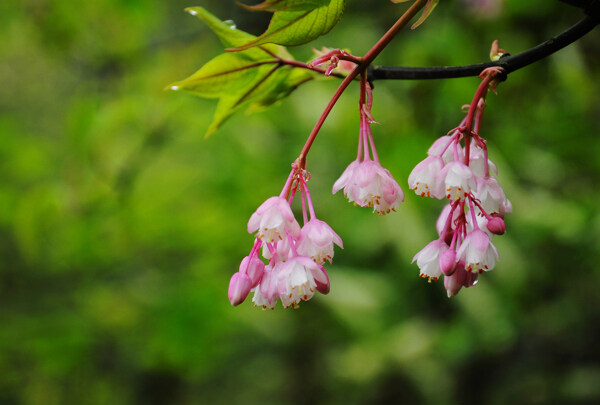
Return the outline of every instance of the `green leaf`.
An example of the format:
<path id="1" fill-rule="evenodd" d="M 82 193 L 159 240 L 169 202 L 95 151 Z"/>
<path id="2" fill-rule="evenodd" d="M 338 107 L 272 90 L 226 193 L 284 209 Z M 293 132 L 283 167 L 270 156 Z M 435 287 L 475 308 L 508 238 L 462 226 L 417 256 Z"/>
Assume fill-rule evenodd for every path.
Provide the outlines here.
<path id="1" fill-rule="evenodd" d="M 308 10 L 317 8 L 329 4 L 329 0 L 266 0 L 259 4 L 251 6 L 238 2 L 239 5 L 248 10 L 255 11 L 268 11 L 273 12 L 284 9 L 288 11 Z"/>
<path id="2" fill-rule="evenodd" d="M 265 33 L 257 38 L 242 45 L 237 45 L 227 50 L 230 51 L 242 51 L 260 45 L 271 43 L 288 46 L 304 44 L 328 32 L 332 29 L 342 16 L 345 4 L 345 0 L 322 0 L 305 9 L 299 9 L 300 6 L 304 7 L 309 4 L 297 1 L 294 8 L 294 2 L 290 2 L 289 8 L 282 7 L 275 12 Z"/>
<path id="3" fill-rule="evenodd" d="M 227 53 L 219 55 L 208 62 L 191 76 L 168 86 L 171 90 L 182 90 L 206 98 L 218 98 L 219 102 L 206 136 L 213 133 L 230 117 L 242 108 L 251 107 L 250 110 L 259 110 L 284 98 L 300 85 L 313 78 L 313 72 L 300 68 L 280 65 L 277 57 L 294 60 L 284 47 L 276 45 L 262 45 L 258 47 L 235 53 Z M 257 38 L 232 27 L 200 7 L 187 10 L 207 23 L 210 29 L 218 35 L 226 46 Z"/>
<path id="4" fill-rule="evenodd" d="M 272 68 L 268 71 L 264 65 L 263 67 L 259 68 L 261 72 L 254 83 L 238 92 L 230 94 L 225 94 L 221 97 L 211 123 L 205 135 L 207 137 L 213 133 L 228 119 L 235 113 L 244 108 L 250 106 L 250 110 L 259 110 L 280 100 L 287 96 L 296 88 L 301 84 L 311 79 L 312 75 L 308 72 L 300 69 L 280 68 Z"/>
<path id="5" fill-rule="evenodd" d="M 219 38 L 224 46 L 227 48 L 240 46 L 249 42 L 255 41 L 258 37 L 237 29 L 235 25 L 232 21 L 222 21 L 202 7 L 191 7 L 184 10 L 197 17 L 205 23 Z M 270 44 L 261 47 L 279 56 L 288 57 L 289 55 L 284 48 Z M 251 58 L 257 60 L 265 59 L 269 57 L 267 53 L 262 50 L 256 49 L 247 50 L 247 55 Z"/>
<path id="6" fill-rule="evenodd" d="M 276 62 L 276 59 L 268 60 L 254 60 L 242 54 L 236 54 L 226 53 L 218 56 L 205 64 L 204 66 L 191 76 L 181 81 L 173 83 L 167 87 L 173 90 L 185 90 L 206 98 L 219 98 L 222 94 L 236 92 L 250 85 L 256 81 L 259 74 L 258 68 L 262 66 L 269 65 L 273 66 Z"/>

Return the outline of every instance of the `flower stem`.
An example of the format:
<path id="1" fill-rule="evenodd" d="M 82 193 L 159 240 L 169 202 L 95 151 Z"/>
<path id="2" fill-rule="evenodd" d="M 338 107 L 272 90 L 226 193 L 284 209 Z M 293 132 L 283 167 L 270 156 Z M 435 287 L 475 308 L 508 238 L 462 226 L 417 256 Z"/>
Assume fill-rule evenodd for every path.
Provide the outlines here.
<path id="1" fill-rule="evenodd" d="M 489 85 L 492 80 L 494 76 L 493 74 L 486 74 L 484 77 L 477 90 L 470 105 L 467 117 L 466 117 L 464 130 L 465 140 L 465 165 L 469 166 L 470 158 L 470 148 L 471 134 L 473 122 L 474 117 L 480 100 L 485 98 L 489 89 Z"/>
<path id="2" fill-rule="evenodd" d="M 329 114 L 343 93 L 351 82 L 360 74 L 364 72 L 376 57 L 389 43 L 401 29 L 405 27 L 408 23 L 425 5 L 428 0 L 416 0 L 412 5 L 363 57 L 358 59 L 360 62 L 349 75 L 345 77 L 322 113 L 310 134 L 299 156 L 298 161 L 300 165 L 300 169 L 304 169 L 306 165 L 306 157 L 317 135 Z"/>

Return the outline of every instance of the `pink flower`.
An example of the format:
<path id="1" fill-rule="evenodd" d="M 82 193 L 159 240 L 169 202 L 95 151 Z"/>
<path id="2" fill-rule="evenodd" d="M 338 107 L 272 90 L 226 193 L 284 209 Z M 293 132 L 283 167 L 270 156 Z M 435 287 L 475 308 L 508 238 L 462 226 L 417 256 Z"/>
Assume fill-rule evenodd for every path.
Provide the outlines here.
<path id="1" fill-rule="evenodd" d="M 464 198 L 471 190 L 475 188 L 475 183 L 472 171 L 469 167 L 462 163 L 457 161 L 455 161 L 447 164 L 438 175 L 438 188 L 437 193 L 440 195 L 445 195 L 447 199 L 458 200 Z"/>
<path id="2" fill-rule="evenodd" d="M 431 242 L 427 245 L 413 257 L 412 263 L 416 261 L 419 268 L 421 270 L 420 277 L 432 279 L 436 282 L 442 273 L 439 263 L 439 256 L 449 248 L 444 241 L 438 239 Z"/>
<path id="3" fill-rule="evenodd" d="M 261 306 L 265 309 L 268 308 L 273 309 L 279 297 L 277 286 L 277 274 L 283 265 L 280 261 L 274 267 L 270 265 L 265 266 L 264 273 L 261 281 L 254 291 L 254 295 L 252 300 L 256 306 Z"/>
<path id="4" fill-rule="evenodd" d="M 442 158 L 444 163 L 448 163 L 454 161 L 454 149 L 451 144 L 453 137 L 448 135 L 447 135 L 439 138 L 434 142 L 427 152 L 429 156 L 436 156 Z M 458 149 L 459 155 L 459 159 L 462 160 L 462 152 L 461 148 Z"/>
<path id="5" fill-rule="evenodd" d="M 307 257 L 303 256 L 297 256 L 292 258 L 282 265 L 280 270 L 277 275 L 277 291 L 284 307 L 288 308 L 289 306 L 296 307 L 300 301 L 306 301 L 312 298 L 316 290 L 326 295 L 329 291 L 329 279 L 327 274 L 323 267 Z"/>
<path id="6" fill-rule="evenodd" d="M 438 195 L 437 193 L 439 192 L 437 182 L 438 176 L 444 165 L 443 160 L 438 156 L 429 156 L 418 164 L 416 166 L 409 175 L 408 182 L 409 186 L 417 195 L 438 198 L 442 198 L 444 194 Z"/>
<path id="7" fill-rule="evenodd" d="M 498 255 L 496 247 L 492 244 L 489 235 L 480 229 L 475 229 L 466 236 L 457 252 L 458 260 L 464 262 L 466 270 L 477 272 L 488 271 L 494 268 Z"/>
<path id="8" fill-rule="evenodd" d="M 341 239 L 332 229 L 328 224 L 323 221 L 313 218 L 303 226 L 296 248 L 298 253 L 303 256 L 307 256 L 311 258 L 317 263 L 322 264 L 327 260 L 331 263 L 332 258 L 334 254 L 334 243 L 343 248 L 343 243 Z"/>
<path id="9" fill-rule="evenodd" d="M 476 183 L 477 187 L 474 193 L 475 197 L 479 199 L 484 210 L 490 215 L 500 213 L 500 207 L 505 203 L 506 197 L 504 191 L 495 178 L 491 177 L 485 178 L 477 178 Z"/>
<path id="10" fill-rule="evenodd" d="M 339 179 L 334 183 L 333 190 L 334 194 L 341 189 L 344 188 L 344 194 L 350 201 L 362 206 L 373 207 L 375 212 L 381 215 L 388 213 L 398 207 L 400 202 L 404 201 L 404 193 L 389 171 L 381 166 L 378 162 L 371 160 L 367 160 L 360 162 L 357 160 L 350 164 Z"/>
<path id="11" fill-rule="evenodd" d="M 276 196 L 268 199 L 261 205 L 251 217 L 248 223 L 248 232 L 253 233 L 257 231 L 256 237 L 266 242 L 271 242 L 284 239 L 288 233 L 295 238 L 299 236 L 300 231 L 300 227 L 293 214 L 289 204 L 285 198 Z"/>

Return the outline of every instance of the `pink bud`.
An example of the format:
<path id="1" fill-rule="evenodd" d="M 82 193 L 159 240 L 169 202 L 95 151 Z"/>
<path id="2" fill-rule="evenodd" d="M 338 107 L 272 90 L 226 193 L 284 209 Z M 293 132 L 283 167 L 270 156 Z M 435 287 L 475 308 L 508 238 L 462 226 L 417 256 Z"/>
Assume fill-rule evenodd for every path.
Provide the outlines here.
<path id="1" fill-rule="evenodd" d="M 239 268 L 239 273 L 246 273 L 250 278 L 252 282 L 251 287 L 252 288 L 256 287 L 260 282 L 262 278 L 264 271 L 265 266 L 263 262 L 259 258 L 255 256 L 251 259 L 247 255 L 242 261 Z"/>
<path id="2" fill-rule="evenodd" d="M 457 265 L 453 274 L 453 275 L 444 277 L 444 284 L 447 291 L 448 298 L 451 298 L 457 294 L 464 285 L 466 280 L 467 274 L 465 270 L 461 265 Z"/>
<path id="3" fill-rule="evenodd" d="M 440 268 L 444 275 L 449 276 L 453 274 L 455 270 L 456 264 L 456 251 L 453 249 L 448 249 L 439 256 L 439 264 Z"/>
<path id="4" fill-rule="evenodd" d="M 238 272 L 231 277 L 229 288 L 228 291 L 228 296 L 230 301 L 233 306 L 236 306 L 240 304 L 245 300 L 249 293 L 252 287 L 252 280 L 248 275 Z"/>
<path id="5" fill-rule="evenodd" d="M 505 232 L 506 228 L 505 223 L 503 219 L 499 217 L 494 217 L 488 221 L 487 226 L 488 230 L 494 234 L 499 235 L 503 235 Z"/>

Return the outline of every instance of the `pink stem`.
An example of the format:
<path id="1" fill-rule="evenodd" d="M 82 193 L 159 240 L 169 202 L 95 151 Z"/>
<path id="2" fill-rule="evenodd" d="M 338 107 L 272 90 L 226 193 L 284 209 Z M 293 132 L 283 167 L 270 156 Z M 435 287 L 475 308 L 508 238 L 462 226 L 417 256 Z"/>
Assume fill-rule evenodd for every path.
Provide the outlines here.
<path id="1" fill-rule="evenodd" d="M 478 225 L 476 216 L 473 204 L 473 200 L 470 195 L 467 197 L 468 203 L 469 201 L 469 206 L 471 213 L 473 224 L 473 228 L 478 230 L 480 229 Z"/>
<path id="2" fill-rule="evenodd" d="M 291 172 L 280 194 L 280 197 L 287 198 L 293 179 L 297 169 L 293 167 Z"/>
<path id="3" fill-rule="evenodd" d="M 300 190 L 301 194 L 301 200 L 303 219 L 303 224 L 305 225 L 308 221 L 307 215 L 306 206 L 305 189 L 304 188 Z"/>
<path id="4" fill-rule="evenodd" d="M 311 196 L 307 185 L 305 181 L 303 179 L 302 182 L 306 196 L 311 220 L 316 218 Z"/>

